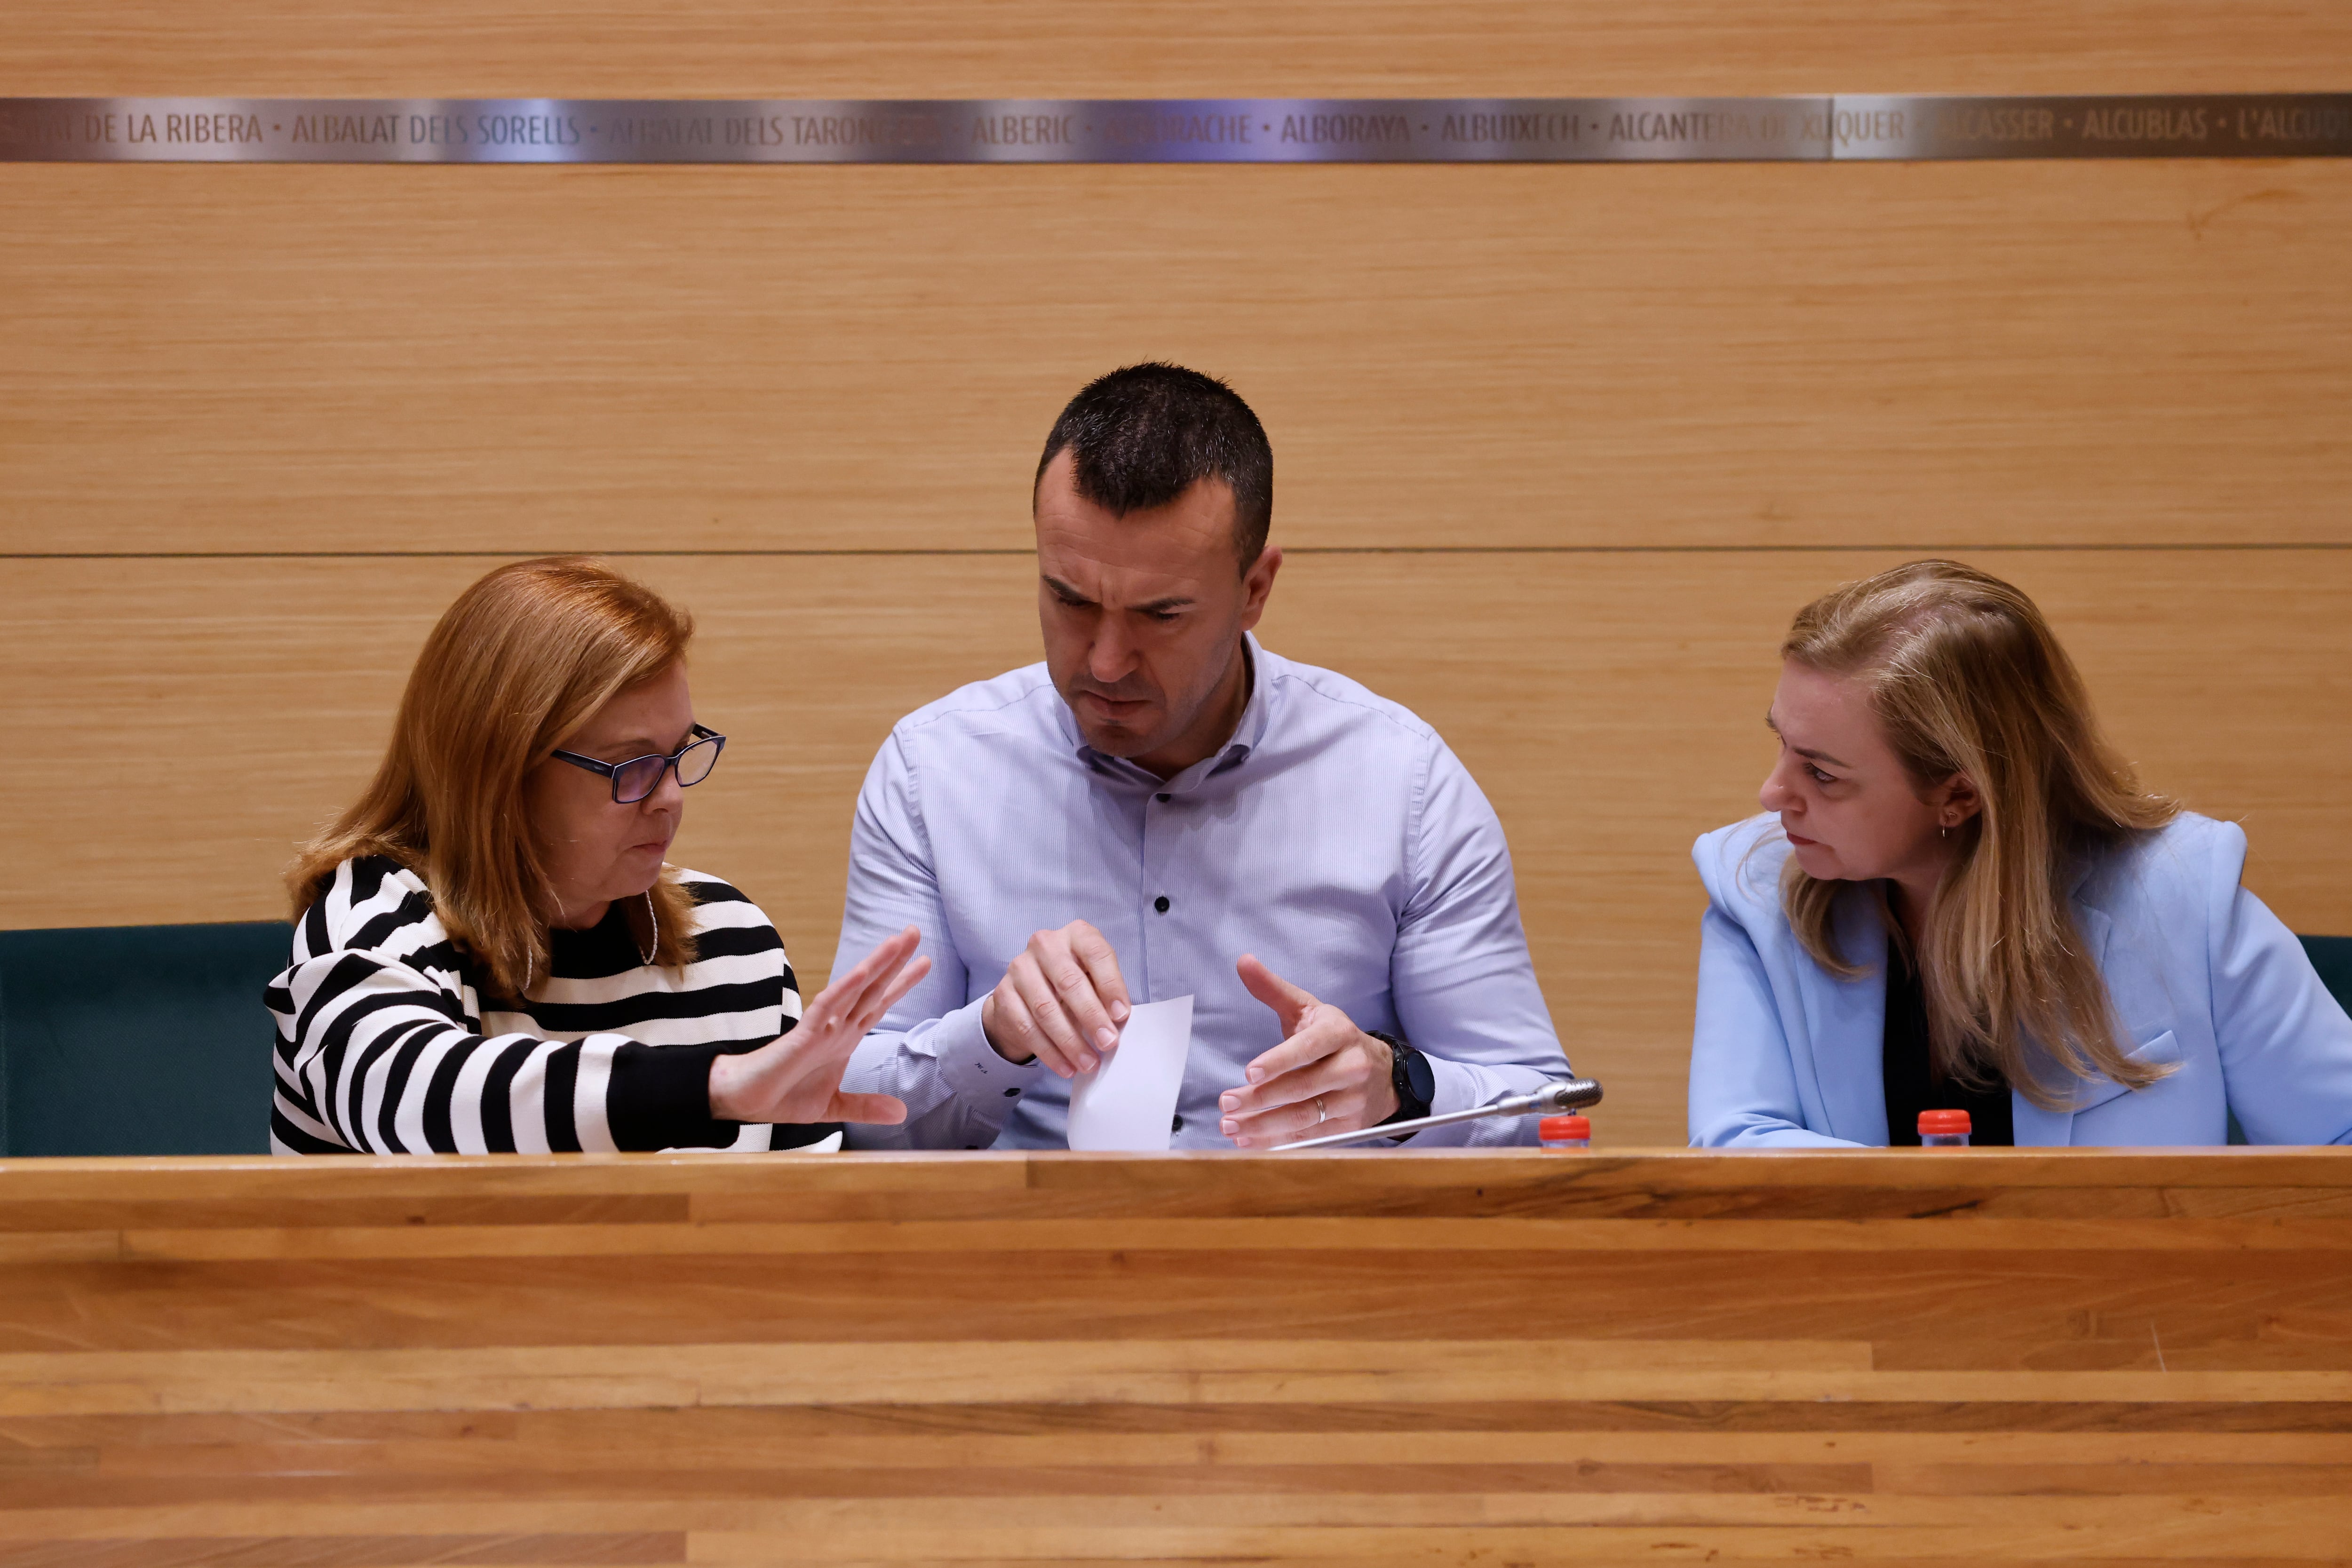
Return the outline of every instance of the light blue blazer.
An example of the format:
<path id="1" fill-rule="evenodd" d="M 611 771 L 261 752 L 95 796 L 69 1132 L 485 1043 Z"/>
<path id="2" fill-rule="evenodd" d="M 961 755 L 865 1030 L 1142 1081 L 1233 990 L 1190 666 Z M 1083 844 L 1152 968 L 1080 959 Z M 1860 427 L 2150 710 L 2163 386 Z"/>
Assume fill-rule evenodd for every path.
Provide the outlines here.
<path id="1" fill-rule="evenodd" d="M 2352 1142 L 2352 1022 L 2324 987 L 2295 936 L 2240 882 L 2247 841 L 2238 826 L 2185 813 L 2168 826 L 2088 865 L 2072 890 L 2072 913 L 2106 981 L 2129 1055 L 2175 1070 L 2137 1092 L 2101 1077 L 2074 1083 L 2067 1110 L 2046 1110 L 2012 1092 L 2017 1145 L 2222 1145 L 2232 1110 L 2252 1143 L 2318 1144 Z M 1832 915 L 1842 953 L 1866 971 L 1842 981 L 1805 952 L 1780 905 L 1778 877 L 1790 849 L 1774 816 L 1761 816 L 1699 837 L 1693 855 L 1710 900 L 1704 921 L 1689 1095 L 1689 1139 L 1703 1147 L 1805 1147 L 1888 1144 L 1882 1068 L 1887 935 L 1872 898 L 1859 886 L 1842 898 Z"/>

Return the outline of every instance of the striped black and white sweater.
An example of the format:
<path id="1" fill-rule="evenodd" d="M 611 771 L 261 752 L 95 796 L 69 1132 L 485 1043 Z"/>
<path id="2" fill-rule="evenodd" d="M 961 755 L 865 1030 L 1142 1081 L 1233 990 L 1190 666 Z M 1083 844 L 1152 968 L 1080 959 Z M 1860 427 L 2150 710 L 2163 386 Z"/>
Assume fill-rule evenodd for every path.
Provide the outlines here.
<path id="1" fill-rule="evenodd" d="M 677 873 L 696 901 L 696 961 L 678 972 L 646 966 L 618 904 L 595 929 L 551 931 L 551 970 L 524 1000 L 483 1006 L 480 969 L 454 947 L 421 877 L 385 858 L 348 860 L 294 929 L 290 963 L 265 993 L 278 1026 L 270 1142 L 277 1153 L 521 1152 L 710 1148 L 839 1148 L 839 1126 L 774 1126 L 717 1121 L 709 1115 L 707 1079 L 715 1056 L 752 1050 L 793 1026 L 802 1007 L 780 935 L 757 906 L 731 886 L 690 870 Z"/>

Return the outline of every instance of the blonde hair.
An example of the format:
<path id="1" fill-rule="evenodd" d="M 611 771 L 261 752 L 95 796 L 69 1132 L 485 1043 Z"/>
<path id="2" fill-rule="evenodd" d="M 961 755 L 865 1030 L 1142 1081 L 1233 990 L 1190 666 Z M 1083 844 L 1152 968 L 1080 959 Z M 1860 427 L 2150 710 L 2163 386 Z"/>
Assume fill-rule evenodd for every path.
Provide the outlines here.
<path id="1" fill-rule="evenodd" d="M 407 682 L 386 753 L 369 789 L 333 825 L 304 846 L 287 877 L 296 921 L 323 894 L 341 861 L 366 856 L 388 857 L 425 879 L 438 917 L 457 946 L 484 967 L 494 988 L 514 997 L 549 969 L 549 935 L 541 898 L 550 890 L 542 850 L 530 826 L 524 803 L 524 778 L 613 699 L 680 661 L 692 633 L 691 618 L 651 591 L 588 557 L 550 557 L 501 565 L 462 592 L 431 632 Z M 642 951 L 650 943 L 656 965 L 674 968 L 693 960 L 691 897 L 667 867 L 646 898 L 622 903 Z"/>
<path id="2" fill-rule="evenodd" d="M 2137 1089 L 2163 1074 L 2124 1055 L 2105 982 L 2069 911 L 2069 893 L 2087 858 L 2161 826 L 2179 813 L 2177 803 L 2141 791 L 2133 771 L 2099 732 L 2082 678 L 2032 600 L 2016 587 L 1961 563 L 1927 559 L 1831 591 L 1797 614 L 1781 656 L 1822 673 L 1861 680 L 1889 742 L 1921 792 L 1964 773 L 1979 797 L 1980 814 L 1957 829 L 1958 849 L 1920 922 L 1915 959 L 1926 997 L 1933 1062 L 1947 1078 L 1983 1086 L 1988 1067 L 2043 1108 L 2063 1109 L 2028 1049 L 2076 1076 L 2098 1075 Z M 1836 949 L 1832 909 L 1846 883 L 1812 879 L 1790 858 L 1781 869 L 1783 907 L 1808 952 L 1834 973 L 1860 973 Z M 1876 889 L 1895 942 L 1904 939 Z"/>

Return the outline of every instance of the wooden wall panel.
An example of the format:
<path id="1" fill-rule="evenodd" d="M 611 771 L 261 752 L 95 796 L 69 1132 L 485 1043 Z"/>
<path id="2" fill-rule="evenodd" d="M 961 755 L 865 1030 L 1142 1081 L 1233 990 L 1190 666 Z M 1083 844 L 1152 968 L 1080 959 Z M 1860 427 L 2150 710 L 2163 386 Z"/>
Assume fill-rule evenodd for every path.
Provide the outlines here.
<path id="1" fill-rule="evenodd" d="M 1231 375 L 1267 418 L 1277 448 L 1279 536 L 1317 545 L 2351 542 L 2352 445 L 2340 437 L 2352 391 L 2352 162 L 1797 167 L 583 169 L 37 166 L 0 174 L 0 552 L 1026 547 L 1028 474 L 1055 410 L 1087 377 L 1121 362 L 1169 356 Z"/>
<path id="2" fill-rule="evenodd" d="M 1696 833 L 1748 813 L 1770 751 L 1760 720 L 1778 670 L 1771 652 L 1790 612 L 1814 592 L 1895 560 L 1871 552 L 1729 552 L 1697 554 L 1297 555 L 1286 567 L 1264 634 L 1275 649 L 1344 670 L 1421 712 L 1444 732 L 1489 791 L 1511 837 L 1538 969 L 1574 1062 L 1610 1084 L 1605 1140 L 1678 1143 L 1700 897 L 1686 851 Z M 274 877 L 296 839 L 349 799 L 373 766 L 413 652 L 446 601 L 487 563 L 435 561 L 16 562 L 0 574 L 0 618 L 17 641 L 13 732 L 58 747 L 57 784 L 25 795 L 36 831 L 10 837 L 0 880 L 0 925 L 21 926 L 267 918 L 281 912 Z M 677 858 L 740 882 L 771 911 L 812 985 L 831 965 L 856 787 L 891 721 L 937 694 L 1037 657 L 1029 563 L 1017 557 L 796 560 L 663 557 L 625 563 L 693 609 L 701 624 L 694 670 L 698 710 L 732 737 L 726 767 L 694 795 Z M 2034 593 L 2079 657 L 2113 730 L 2153 784 L 2249 827 L 2252 884 L 2298 930 L 2352 930 L 2352 858 L 2341 827 L 2341 780 L 2352 773 L 2352 666 L 2321 657 L 2352 620 L 2352 554 L 2334 552 L 1988 552 L 1972 558 Z"/>
<path id="3" fill-rule="evenodd" d="M 2060 6 L 2017 0 L 1964 7 L 1926 0 L 1824 0 L 1805 5 L 1721 0 L 1286 0 L 1276 5 L 1179 0 L 930 0 L 870 7 L 821 0 L 711 0 L 681 9 L 613 0 L 421 0 L 394 7 L 330 0 L 85 0 L 81 5 L 15 8 L 0 52 L 16 93 L 507 96 L 1179 96 L 2334 90 L 2352 48 L 2352 15 L 2325 0 L 2246 0 L 2221 11 L 2194 0 L 2076 0 Z"/>

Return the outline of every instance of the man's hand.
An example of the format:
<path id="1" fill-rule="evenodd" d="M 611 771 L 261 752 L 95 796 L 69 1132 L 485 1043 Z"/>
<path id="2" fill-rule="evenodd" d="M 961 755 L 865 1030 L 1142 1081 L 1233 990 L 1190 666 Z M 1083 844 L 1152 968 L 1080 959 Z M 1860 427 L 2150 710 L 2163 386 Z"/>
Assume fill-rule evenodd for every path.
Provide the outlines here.
<path id="1" fill-rule="evenodd" d="M 1269 1147 L 1315 1135 L 1361 1130 L 1383 1121 L 1399 1108 L 1392 1079 L 1392 1053 L 1384 1043 L 1362 1032 L 1342 1012 L 1278 977 L 1250 954 L 1236 963 L 1241 980 L 1253 995 L 1275 1011 L 1287 1037 L 1246 1066 L 1246 1085 L 1221 1095 L 1221 1131 L 1241 1148 Z"/>
<path id="2" fill-rule="evenodd" d="M 1061 929 L 1036 932 L 982 1005 L 982 1024 L 988 1042 L 1004 1059 L 1020 1065 L 1037 1058 L 1064 1079 L 1094 1069 L 1118 1042 L 1118 1029 L 1130 1015 L 1129 999 L 1110 943 L 1089 923 L 1076 920 Z"/>
<path id="3" fill-rule="evenodd" d="M 931 969 L 929 958 L 913 958 L 920 931 L 909 925 L 817 994 L 792 1030 L 751 1053 L 718 1056 L 712 1062 L 709 1081 L 710 1113 L 716 1119 L 749 1122 L 853 1122 L 895 1124 L 906 1120 L 906 1106 L 887 1094 L 842 1094 L 839 1084 L 853 1050 L 889 1008 Z"/>

